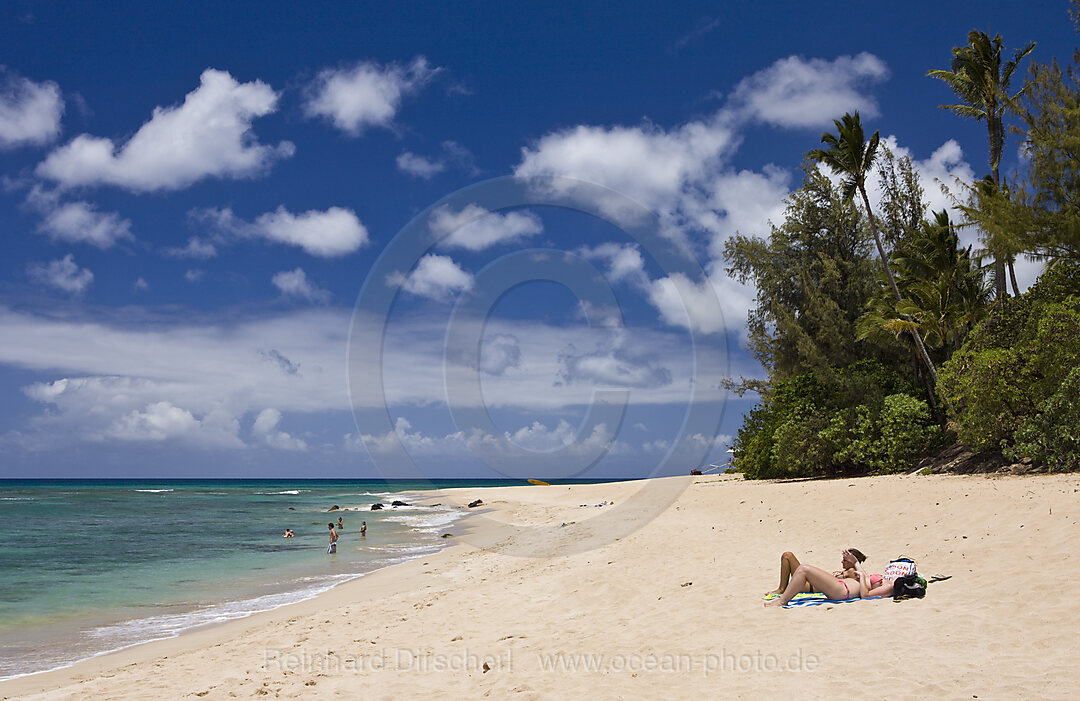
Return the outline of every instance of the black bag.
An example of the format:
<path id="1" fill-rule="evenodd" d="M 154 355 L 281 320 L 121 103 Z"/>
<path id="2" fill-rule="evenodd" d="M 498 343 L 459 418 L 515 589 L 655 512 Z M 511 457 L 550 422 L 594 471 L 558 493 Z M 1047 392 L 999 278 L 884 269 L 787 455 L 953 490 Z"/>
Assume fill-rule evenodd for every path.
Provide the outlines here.
<path id="1" fill-rule="evenodd" d="M 894 601 L 906 598 L 923 598 L 926 593 L 926 580 L 916 575 L 898 577 L 895 581 L 894 579 L 893 590 Z"/>

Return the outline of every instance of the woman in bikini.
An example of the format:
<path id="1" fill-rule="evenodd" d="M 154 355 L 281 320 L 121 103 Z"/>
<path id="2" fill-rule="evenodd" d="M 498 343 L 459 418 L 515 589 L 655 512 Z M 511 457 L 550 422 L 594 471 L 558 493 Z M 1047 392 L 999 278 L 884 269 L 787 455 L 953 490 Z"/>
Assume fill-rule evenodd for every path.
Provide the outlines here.
<path id="1" fill-rule="evenodd" d="M 845 550 L 842 555 L 845 566 L 850 562 L 853 570 L 852 576 L 847 576 L 848 571 L 846 567 L 842 577 L 837 577 L 832 573 L 811 565 L 800 564 L 790 576 L 790 580 L 780 598 L 766 602 L 765 606 L 784 606 L 809 584 L 814 592 L 820 592 L 830 599 L 839 600 L 867 597 L 873 591 L 884 589 L 885 585 L 869 589 L 870 575 L 863 570 L 862 562 L 849 550 Z M 890 581 L 888 588 L 892 586 Z"/>
<path id="2" fill-rule="evenodd" d="M 782 553 L 780 567 L 780 580 L 778 588 L 768 593 L 778 595 L 783 593 L 787 587 L 791 577 L 801 564 L 795 555 L 791 551 Z M 851 548 L 842 551 L 841 570 L 832 573 L 836 579 L 853 578 L 855 573 L 854 566 L 856 562 L 865 562 L 866 556 L 856 548 Z M 811 583 L 807 582 L 797 593 L 817 593 Z M 870 587 L 881 581 L 880 575 L 871 575 Z"/>

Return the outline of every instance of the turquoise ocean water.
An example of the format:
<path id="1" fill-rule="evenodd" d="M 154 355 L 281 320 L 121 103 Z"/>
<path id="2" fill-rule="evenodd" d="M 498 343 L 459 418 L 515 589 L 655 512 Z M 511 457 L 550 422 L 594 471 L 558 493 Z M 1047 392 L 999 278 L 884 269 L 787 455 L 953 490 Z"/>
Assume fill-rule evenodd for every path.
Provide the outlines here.
<path id="1" fill-rule="evenodd" d="M 388 507 L 393 499 L 411 503 L 432 488 L 501 486 L 521 481 L 463 481 L 414 482 L 295 480 L 285 481 L 193 480 L 0 480 L 0 679 L 56 668 L 91 656 L 154 639 L 169 637 L 196 626 L 237 618 L 310 597 L 335 585 L 390 565 L 437 551 L 446 542 L 438 538 L 468 511 L 457 507 Z M 327 555 L 328 522 L 345 520 L 336 555 Z M 362 519 L 368 521 L 367 537 L 358 535 Z M 369 511 L 375 501 L 388 505 L 384 511 Z M 281 537 L 286 527 L 294 529 L 295 538 Z M 343 510 L 326 513 L 335 504 Z"/>

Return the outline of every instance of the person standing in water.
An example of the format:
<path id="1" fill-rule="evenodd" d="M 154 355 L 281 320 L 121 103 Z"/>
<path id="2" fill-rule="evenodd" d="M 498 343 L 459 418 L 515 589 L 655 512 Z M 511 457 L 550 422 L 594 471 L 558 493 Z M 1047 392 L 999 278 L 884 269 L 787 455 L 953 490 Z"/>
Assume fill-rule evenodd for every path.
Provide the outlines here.
<path id="1" fill-rule="evenodd" d="M 366 521 L 362 521 L 361 529 L 360 530 L 360 534 L 362 537 L 366 537 L 366 529 L 367 531 Z"/>
<path id="2" fill-rule="evenodd" d="M 328 526 L 330 541 L 327 551 L 327 554 L 332 554 L 336 553 L 336 550 L 338 538 L 338 534 L 334 527 L 334 523 L 329 523 Z"/>
<path id="3" fill-rule="evenodd" d="M 337 530 L 342 531 L 344 530 L 343 519 L 339 515 L 337 526 Z"/>

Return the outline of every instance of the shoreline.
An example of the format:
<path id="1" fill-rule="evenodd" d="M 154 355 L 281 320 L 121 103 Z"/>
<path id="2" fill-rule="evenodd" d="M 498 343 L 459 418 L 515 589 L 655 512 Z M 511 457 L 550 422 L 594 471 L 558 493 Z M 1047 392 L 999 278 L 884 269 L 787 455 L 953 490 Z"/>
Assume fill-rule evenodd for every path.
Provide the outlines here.
<path id="1" fill-rule="evenodd" d="M 94 654 L 57 667 L 0 679 L 0 699 L 14 698 L 10 694 L 20 695 L 36 689 L 44 690 L 65 682 L 98 667 L 108 667 L 114 660 L 117 665 L 135 664 L 159 655 L 158 647 L 172 650 L 170 643 L 177 643 L 179 649 L 189 649 L 190 645 L 178 645 L 189 636 L 209 637 L 218 635 L 227 636 L 233 633 L 229 628 L 235 626 L 238 633 L 248 628 L 245 623 L 256 624 L 265 616 L 267 622 L 273 620 L 273 614 L 331 597 L 336 591 L 396 568 L 403 568 L 420 559 L 432 561 L 442 557 L 449 551 L 463 544 L 459 541 L 450 541 L 440 545 L 436 552 L 419 554 L 404 561 L 388 564 L 338 583 L 302 599 L 226 620 L 195 625 L 168 636 L 133 643 Z M 503 485 L 499 486 L 458 487 L 413 493 L 412 504 L 428 505 L 432 501 L 451 498 L 455 492 L 470 493 L 492 489 L 510 489 L 529 485 Z M 448 527 L 457 530 L 468 530 L 468 521 L 491 510 L 479 508 L 466 511 Z M 347 505 L 337 510 L 343 513 L 365 513 L 369 510 Z M 455 505 L 468 510 L 466 501 Z"/>
<path id="2" fill-rule="evenodd" d="M 279 609 L 299 604 L 324 595 L 336 588 L 369 576 L 385 569 L 408 563 L 419 558 L 434 557 L 450 546 L 444 541 L 431 544 L 431 551 L 399 556 L 370 570 L 346 575 L 331 575 L 337 581 L 321 586 L 282 590 L 266 594 L 221 599 L 207 605 L 205 609 L 194 609 L 183 614 L 189 616 L 198 612 L 214 614 L 223 618 L 185 626 L 175 632 L 133 642 L 125 643 L 113 648 L 99 651 L 54 667 L 0 678 L 0 687 L 7 683 L 56 672 L 62 672 L 87 662 L 143 646 L 177 639 L 186 635 L 273 612 Z M 289 598 L 298 597 L 294 600 L 271 604 L 266 607 L 244 612 L 230 613 L 226 611 L 230 606 L 254 604 L 262 599 L 273 598 Z M 421 504 L 431 499 L 429 495 L 419 491 L 399 494 L 409 498 L 412 504 Z M 334 513 L 354 514 L 369 512 L 367 505 L 355 506 L 350 505 L 338 508 Z M 146 618 L 116 620 L 105 625 L 137 625 Z M 463 511 L 446 527 L 453 528 L 473 514 Z M 400 513 L 395 509 L 385 512 L 391 514 Z M 136 491 L 173 491 L 153 489 Z M 367 492 L 366 496 L 379 496 Z M 141 483 L 145 480 L 133 480 Z"/>
<path id="3" fill-rule="evenodd" d="M 430 499 L 484 499 L 483 512 L 467 514 L 452 527 L 457 536 L 443 550 L 345 582 L 310 599 L 77 662 L 69 667 L 0 681 L 0 698 L 40 698 L 262 695 L 336 694 L 376 679 L 384 695 L 435 694 L 457 698 L 518 693 L 533 699 L 599 689 L 610 695 L 702 694 L 707 689 L 746 695 L 762 688 L 821 694 L 846 680 L 867 635 L 889 629 L 890 655 L 859 663 L 866 693 L 894 694 L 896 679 L 911 679 L 910 691 L 974 695 L 1021 691 L 1052 668 L 1065 672 L 1079 647 L 1062 621 L 1075 619 L 1080 609 L 1068 600 L 1029 601 L 999 574 L 1002 561 L 1025 567 L 1072 559 L 1067 547 L 1080 532 L 1080 474 L 1020 477 L 894 476 L 810 482 L 750 482 L 728 475 L 548 487 L 526 486 L 442 490 Z M 898 604 L 871 601 L 763 613 L 759 597 L 776 586 L 776 560 L 787 549 L 814 564 L 831 565 L 838 548 L 853 546 L 869 553 L 873 571 L 902 552 L 916 557 L 923 575 L 944 574 L 953 579 L 931 585 L 926 599 Z M 818 660 L 815 669 L 737 669 L 727 674 L 701 666 L 667 674 L 662 663 L 726 661 L 729 654 L 739 660 Z M 674 484 L 686 487 L 662 513 L 639 524 L 625 508 L 642 491 Z M 641 668 L 549 669 L 544 656 L 591 653 L 642 663 Z M 592 524 L 626 522 L 630 533 L 605 540 Z M 976 661 L 989 654 L 1008 661 L 987 672 Z M 1080 692 L 1075 673 L 1058 688 Z M 533 549 L 526 557 L 505 554 L 516 545 Z M 533 529 L 506 536 L 501 524 Z M 438 660 L 462 662 L 458 669 L 438 668 Z M 595 548 L 575 548 L 596 537 Z"/>

